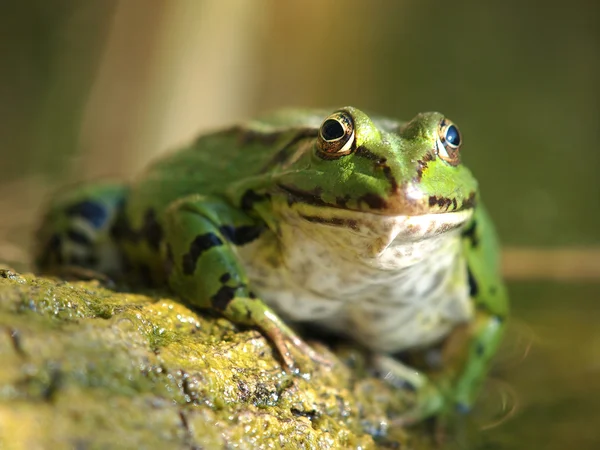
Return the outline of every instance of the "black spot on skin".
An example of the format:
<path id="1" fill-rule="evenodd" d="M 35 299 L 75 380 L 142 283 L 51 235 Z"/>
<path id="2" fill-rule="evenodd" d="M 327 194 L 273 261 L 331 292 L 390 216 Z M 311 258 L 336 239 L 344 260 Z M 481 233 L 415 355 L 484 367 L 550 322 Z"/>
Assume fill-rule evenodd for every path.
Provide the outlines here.
<path id="1" fill-rule="evenodd" d="M 183 266 L 183 271 L 185 275 L 191 275 L 194 273 L 197 261 L 203 252 L 208 250 L 213 247 L 219 246 L 223 244 L 222 240 L 218 236 L 213 233 L 207 233 L 202 235 L 198 235 L 191 244 L 188 253 L 184 254 L 182 262 Z"/>
<path id="2" fill-rule="evenodd" d="M 298 202 L 299 202 L 316 206 L 327 206 L 336 207 L 336 204 L 330 204 L 321 199 L 322 189 L 318 188 L 311 191 L 305 191 L 298 189 L 294 187 L 278 184 L 278 187 L 285 191 L 288 195 L 287 203 L 290 206 Z"/>
<path id="3" fill-rule="evenodd" d="M 398 186 L 397 182 L 394 176 L 393 175 L 390 167 L 384 164 L 383 169 L 384 175 L 389 182 L 390 183 L 392 192 L 394 192 L 397 190 Z"/>
<path id="4" fill-rule="evenodd" d="M 436 206 L 436 205 L 447 210 L 452 206 L 454 211 L 474 208 L 476 205 L 476 193 L 471 193 L 467 199 L 465 199 L 459 207 L 456 199 L 454 198 L 431 196 L 428 199 L 428 203 L 430 207 Z"/>
<path id="5" fill-rule="evenodd" d="M 85 202 L 78 203 L 69 207 L 65 210 L 66 214 L 71 217 L 82 217 L 90 223 L 97 229 L 101 228 L 105 223 L 108 217 L 108 212 L 105 207 L 92 201 L 83 201 Z"/>
<path id="6" fill-rule="evenodd" d="M 224 273 L 219 279 L 221 283 L 225 284 L 226 283 L 231 279 L 231 275 L 228 273 Z"/>
<path id="7" fill-rule="evenodd" d="M 391 169 L 386 163 L 387 159 L 376 154 L 372 152 L 363 146 L 358 146 L 355 152 L 356 156 L 368 159 L 375 162 L 375 166 L 382 169 L 385 177 L 390 183 L 392 192 L 396 192 L 398 185 L 396 180 L 392 173 Z"/>
<path id="8" fill-rule="evenodd" d="M 240 205 L 243 210 L 250 210 L 254 209 L 254 205 L 257 203 L 268 200 L 271 196 L 268 194 L 261 195 L 250 189 L 243 194 L 243 195 L 240 201 Z"/>
<path id="9" fill-rule="evenodd" d="M 86 235 L 83 233 L 74 229 L 69 229 L 66 233 L 67 237 L 74 242 L 84 246 L 91 246 L 92 242 L 91 238 Z"/>
<path id="10" fill-rule="evenodd" d="M 428 165 L 428 162 L 432 161 L 434 159 L 434 155 L 430 153 L 427 153 L 423 158 L 417 161 L 417 175 L 416 180 L 417 182 L 421 181 L 424 172 Z"/>
<path id="11" fill-rule="evenodd" d="M 483 344 L 481 342 L 477 342 L 476 344 L 475 351 L 477 356 L 479 357 L 483 356 L 485 352 L 485 348 Z"/>
<path id="12" fill-rule="evenodd" d="M 468 275 L 469 291 L 469 295 L 473 298 L 477 297 L 479 293 L 479 287 L 477 282 L 473 275 L 472 271 L 468 266 L 467 268 Z"/>
<path id="13" fill-rule="evenodd" d="M 117 241 L 128 241 L 134 243 L 140 242 L 141 235 L 132 228 L 130 223 L 128 219 L 125 214 L 121 214 L 116 221 L 110 232 L 111 236 Z"/>
<path id="14" fill-rule="evenodd" d="M 125 214 L 120 214 L 110 232 L 111 236 L 117 241 L 125 241 L 137 243 L 144 239 L 154 251 L 158 251 L 162 240 L 164 236 L 163 230 L 157 219 L 156 213 L 153 209 L 149 209 L 145 212 L 142 226 L 139 231 L 132 228 L 130 223 Z"/>
<path id="15" fill-rule="evenodd" d="M 472 247 L 477 247 L 479 244 L 479 238 L 477 232 L 477 221 L 473 220 L 469 226 L 465 229 L 464 229 L 462 233 L 462 237 L 470 241 Z"/>
<path id="16" fill-rule="evenodd" d="M 259 237 L 263 230 L 263 227 L 253 226 L 247 226 L 235 227 L 226 225 L 219 228 L 220 233 L 230 242 L 234 244 L 239 246 L 244 245 L 253 241 Z"/>
<path id="17" fill-rule="evenodd" d="M 378 195 L 373 193 L 367 193 L 359 198 L 359 201 L 365 203 L 372 209 L 384 209 L 387 205 L 385 199 Z"/>
<path id="18" fill-rule="evenodd" d="M 155 211 L 152 208 L 146 211 L 142 228 L 141 233 L 152 249 L 158 251 L 161 241 L 163 237 L 163 231 L 159 223 L 158 223 Z"/>
<path id="19" fill-rule="evenodd" d="M 164 265 L 164 269 L 167 276 L 170 275 L 173 269 L 174 265 L 174 257 L 171 245 L 167 243 L 166 250 L 166 257 Z"/>
<path id="20" fill-rule="evenodd" d="M 453 202 L 452 199 L 445 197 L 430 196 L 428 200 L 429 206 L 432 207 L 436 205 L 447 210 L 448 210 L 450 206 Z"/>
<path id="21" fill-rule="evenodd" d="M 466 209 L 473 208 L 475 207 L 477 202 L 476 198 L 476 194 L 475 192 L 471 192 L 466 200 L 464 200 L 462 204 L 460 209 Z"/>
<path id="22" fill-rule="evenodd" d="M 235 293 L 238 288 L 237 286 L 233 287 L 229 286 L 222 286 L 216 294 L 210 299 L 213 307 L 219 311 L 224 311 L 228 305 L 235 296 Z"/>

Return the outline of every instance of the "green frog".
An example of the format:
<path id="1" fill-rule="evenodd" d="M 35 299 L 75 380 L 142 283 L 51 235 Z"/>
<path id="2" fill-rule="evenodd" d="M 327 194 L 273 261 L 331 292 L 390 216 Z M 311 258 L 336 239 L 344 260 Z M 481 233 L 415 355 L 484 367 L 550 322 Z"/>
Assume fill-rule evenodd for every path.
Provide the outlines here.
<path id="1" fill-rule="evenodd" d="M 508 305 L 498 263 L 499 251 L 493 227 L 479 199 L 477 180 L 461 162 L 462 136 L 457 126 L 438 112 L 421 113 L 407 123 L 366 114 L 352 106 L 333 111 L 284 110 L 198 138 L 188 146 L 159 160 L 130 184 L 108 182 L 75 188 L 54 198 L 39 232 L 39 266 L 45 270 L 76 266 L 118 278 L 126 273 L 151 284 L 167 284 L 187 305 L 215 309 L 234 323 L 257 327 L 275 346 L 287 371 L 305 373 L 331 361 L 311 348 L 288 324 L 307 322 L 348 337 L 369 350 L 374 366 L 395 383 L 415 389 L 417 401 L 409 420 L 418 420 L 454 408 L 469 410 L 502 336 Z M 438 349 L 459 329 L 462 333 L 460 348 L 438 364 L 434 378 L 393 356 L 406 351 Z"/>

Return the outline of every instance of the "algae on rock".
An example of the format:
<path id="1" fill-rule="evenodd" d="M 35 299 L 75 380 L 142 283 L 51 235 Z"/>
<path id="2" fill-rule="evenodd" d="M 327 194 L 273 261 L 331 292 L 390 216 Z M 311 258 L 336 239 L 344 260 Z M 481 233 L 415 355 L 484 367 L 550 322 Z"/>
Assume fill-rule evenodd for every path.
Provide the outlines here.
<path id="1" fill-rule="evenodd" d="M 388 428 L 389 416 L 401 413 L 412 399 L 409 393 L 395 390 L 380 380 L 366 376 L 361 368 L 361 355 L 350 350 L 341 356 L 356 361 L 354 369 L 340 362 L 306 376 L 293 376 L 284 371 L 270 344 L 256 329 L 239 329 L 225 319 L 199 313 L 172 299 L 153 292 L 147 295 L 117 292 L 104 288 L 97 282 L 70 282 L 19 274 L 7 269 L 0 270 L 0 448 L 17 449 L 54 448 L 181 448 L 204 449 L 319 448 L 407 448 L 405 431 L 396 427 Z M 335 359 L 322 344 L 311 342 L 316 349 Z"/>

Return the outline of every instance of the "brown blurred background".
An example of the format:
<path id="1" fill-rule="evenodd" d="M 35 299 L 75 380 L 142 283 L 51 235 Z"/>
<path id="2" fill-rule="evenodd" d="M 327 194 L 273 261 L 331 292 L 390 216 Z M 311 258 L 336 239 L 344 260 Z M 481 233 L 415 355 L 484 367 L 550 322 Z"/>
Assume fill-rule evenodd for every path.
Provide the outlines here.
<path id="1" fill-rule="evenodd" d="M 407 120 L 425 110 L 441 110 L 459 125 L 465 138 L 464 159 L 479 179 L 483 195 L 505 245 L 505 270 L 511 282 L 515 318 L 506 346 L 517 353 L 532 345 L 525 361 L 500 367 L 498 373 L 514 388 L 519 404 L 516 417 L 483 434 L 481 448 L 564 448 L 566 442 L 577 448 L 600 448 L 600 335 L 600 82 L 600 4 L 586 0 L 531 2 L 347 0 L 174 0 L 51 0 L 28 0 L 3 4 L 0 16 L 0 259 L 20 268 L 28 267 L 31 231 L 46 194 L 62 184 L 104 176 L 130 177 L 155 156 L 191 139 L 197 133 L 279 106 L 338 106 L 349 105 Z"/>

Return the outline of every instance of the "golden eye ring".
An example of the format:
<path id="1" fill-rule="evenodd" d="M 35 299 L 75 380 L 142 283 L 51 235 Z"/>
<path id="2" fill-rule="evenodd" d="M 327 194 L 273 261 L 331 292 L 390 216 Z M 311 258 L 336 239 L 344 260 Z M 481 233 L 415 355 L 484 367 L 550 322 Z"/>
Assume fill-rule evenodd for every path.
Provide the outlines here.
<path id="1" fill-rule="evenodd" d="M 317 142 L 317 149 L 320 156 L 327 159 L 332 159 L 347 155 L 353 152 L 355 148 L 355 139 L 354 124 L 352 119 L 346 112 L 340 111 L 328 116 L 320 127 Z"/>

